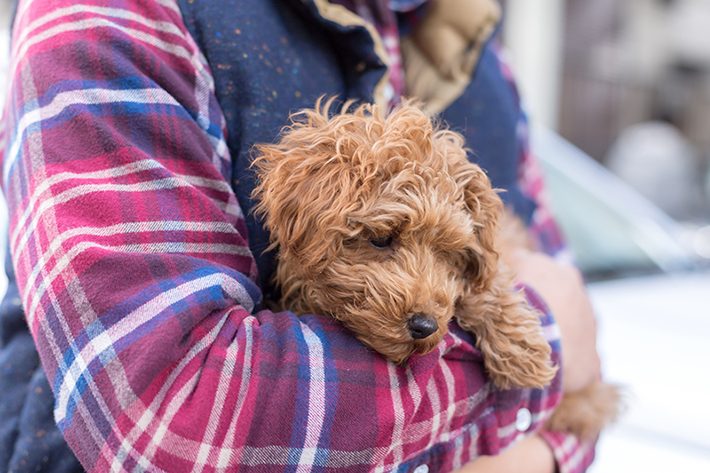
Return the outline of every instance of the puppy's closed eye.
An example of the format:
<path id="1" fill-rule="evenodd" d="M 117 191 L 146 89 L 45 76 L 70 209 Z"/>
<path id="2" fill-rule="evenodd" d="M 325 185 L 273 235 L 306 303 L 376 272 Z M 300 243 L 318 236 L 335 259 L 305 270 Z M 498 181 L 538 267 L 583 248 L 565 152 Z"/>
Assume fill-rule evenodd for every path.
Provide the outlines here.
<path id="1" fill-rule="evenodd" d="M 378 249 L 386 249 L 392 246 L 393 241 L 393 237 L 390 235 L 388 236 L 372 238 L 369 241 L 372 246 Z"/>

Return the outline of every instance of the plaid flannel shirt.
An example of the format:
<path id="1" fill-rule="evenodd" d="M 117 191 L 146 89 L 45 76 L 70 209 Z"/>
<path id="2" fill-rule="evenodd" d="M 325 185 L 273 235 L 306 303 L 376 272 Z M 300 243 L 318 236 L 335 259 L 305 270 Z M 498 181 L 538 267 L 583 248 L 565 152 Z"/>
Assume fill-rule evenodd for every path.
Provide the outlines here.
<path id="1" fill-rule="evenodd" d="M 488 380 L 470 336 L 455 327 L 433 354 L 413 358 L 408 367 L 396 367 L 364 348 L 344 328 L 327 318 L 256 310 L 261 300 L 242 215 L 229 182 L 230 154 L 225 142 L 225 122 L 215 96 L 209 66 L 185 26 L 174 1 L 110 1 L 29 0 L 20 2 L 14 26 L 10 70 L 10 88 L 3 121 L 3 187 L 9 207 L 11 253 L 26 317 L 56 398 L 55 421 L 87 471 L 410 471 L 424 463 L 433 471 L 449 471 L 482 454 L 496 454 L 543 425 L 562 395 L 559 375 L 547 389 L 497 391 Z M 563 472 L 584 470 L 593 456 L 593 448 L 563 434 L 546 433 Z M 547 314 L 542 324 L 553 349 L 553 361 L 559 362 L 558 328 Z M 545 312 L 544 304 L 528 291 L 530 303 Z M 520 426 L 520 412 L 530 412 L 530 422 Z"/>

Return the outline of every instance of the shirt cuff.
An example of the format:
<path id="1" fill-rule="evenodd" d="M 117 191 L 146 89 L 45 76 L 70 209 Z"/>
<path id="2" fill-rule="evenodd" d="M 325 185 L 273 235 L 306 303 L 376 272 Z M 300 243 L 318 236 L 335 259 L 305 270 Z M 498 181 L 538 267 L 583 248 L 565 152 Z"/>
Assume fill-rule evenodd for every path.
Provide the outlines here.
<path id="1" fill-rule="evenodd" d="M 543 430 L 538 433 L 548 444 L 552 450 L 556 461 L 558 473 L 581 473 L 586 471 L 593 461 L 595 457 L 595 451 L 596 441 L 582 440 L 572 434 L 561 432 Z"/>

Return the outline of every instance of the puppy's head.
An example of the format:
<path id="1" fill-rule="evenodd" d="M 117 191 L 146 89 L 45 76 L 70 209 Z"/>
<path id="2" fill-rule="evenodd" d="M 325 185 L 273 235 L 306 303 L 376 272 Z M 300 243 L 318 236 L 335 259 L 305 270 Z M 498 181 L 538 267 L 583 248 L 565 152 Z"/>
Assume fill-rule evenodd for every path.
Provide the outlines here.
<path id="1" fill-rule="evenodd" d="M 259 145 L 254 163 L 259 182 L 252 196 L 258 201 L 255 207 L 271 234 L 272 246 L 279 248 L 279 263 L 276 278 L 284 293 L 284 307 L 299 313 L 326 313 L 342 321 L 360 340 L 396 363 L 404 362 L 413 352 L 431 352 L 444 335 L 459 299 L 469 291 L 484 291 L 490 286 L 497 264 L 494 242 L 501 202 L 481 168 L 467 161 L 461 135 L 437 128 L 420 108 L 407 104 L 382 117 L 375 106 L 364 105 L 351 112 L 329 116 L 328 104 L 297 114 L 276 145 Z"/>

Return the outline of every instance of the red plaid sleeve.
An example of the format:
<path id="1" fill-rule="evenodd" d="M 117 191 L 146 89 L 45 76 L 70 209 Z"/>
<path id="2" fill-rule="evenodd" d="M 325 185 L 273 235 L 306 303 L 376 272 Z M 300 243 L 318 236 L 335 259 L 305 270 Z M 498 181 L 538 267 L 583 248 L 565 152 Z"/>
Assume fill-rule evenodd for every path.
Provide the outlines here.
<path id="1" fill-rule="evenodd" d="M 407 367 L 396 367 L 365 348 L 337 323 L 324 317 L 257 311 L 261 295 L 254 283 L 255 265 L 247 246 L 244 219 L 229 182 L 231 159 L 224 138 L 224 124 L 207 63 L 185 28 L 179 9 L 172 0 L 120 0 L 112 1 L 26 0 L 19 3 L 12 41 L 11 84 L 4 119 L 3 187 L 9 206 L 11 254 L 27 319 L 56 399 L 55 421 L 87 471 L 411 471 L 425 463 L 431 472 L 451 470 L 483 454 L 495 454 L 544 424 L 561 397 L 559 376 L 546 390 L 496 391 L 488 380 L 470 335 L 454 328 L 435 352 L 413 359 Z M 559 346 L 555 322 L 546 315 L 542 322 L 558 362 Z M 532 420 L 522 429 L 515 423 L 523 408 Z"/>
<path id="2" fill-rule="evenodd" d="M 551 448 L 556 459 L 558 467 L 558 473 L 575 473 L 586 470 L 593 461 L 595 456 L 595 451 L 596 441 L 583 441 L 571 435 L 558 432 L 546 431 L 544 430 L 540 432 L 541 437 L 546 441 Z"/>

